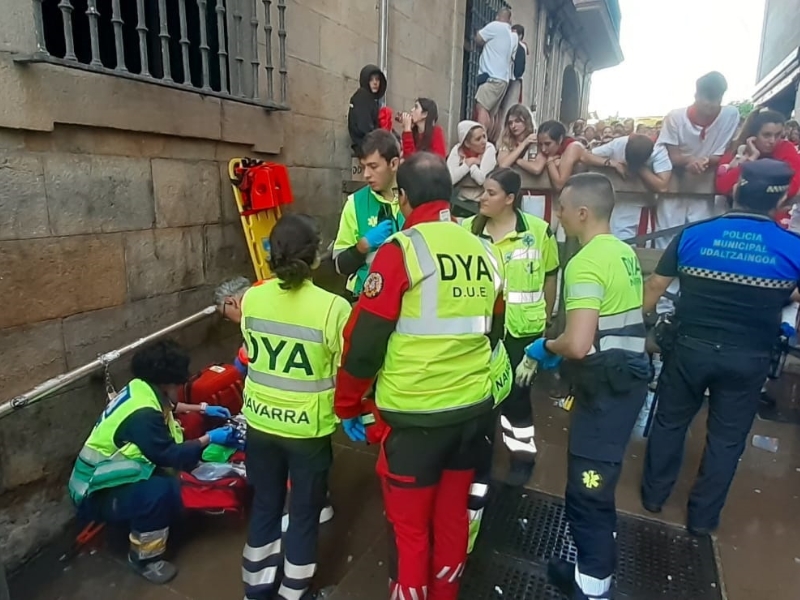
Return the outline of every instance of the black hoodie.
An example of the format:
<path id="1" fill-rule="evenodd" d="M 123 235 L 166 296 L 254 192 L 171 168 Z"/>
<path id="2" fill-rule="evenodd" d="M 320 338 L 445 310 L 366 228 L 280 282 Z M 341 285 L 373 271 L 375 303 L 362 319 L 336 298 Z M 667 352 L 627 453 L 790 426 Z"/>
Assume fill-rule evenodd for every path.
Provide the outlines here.
<path id="1" fill-rule="evenodd" d="M 350 100 L 348 116 L 348 128 L 354 152 L 368 133 L 378 128 L 379 101 L 385 94 L 387 86 L 387 78 L 377 65 L 368 64 L 361 70 L 359 81 L 360 87 L 353 95 Z M 373 93 L 369 87 L 369 80 L 374 73 L 380 76 L 380 86 L 377 93 Z"/>

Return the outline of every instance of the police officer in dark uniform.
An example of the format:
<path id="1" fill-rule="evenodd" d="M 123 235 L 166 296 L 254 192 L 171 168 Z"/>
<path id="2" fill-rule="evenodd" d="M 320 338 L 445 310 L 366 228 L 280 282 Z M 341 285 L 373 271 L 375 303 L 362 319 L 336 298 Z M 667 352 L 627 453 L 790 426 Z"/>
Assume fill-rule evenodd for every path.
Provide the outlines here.
<path id="1" fill-rule="evenodd" d="M 694 535 L 707 535 L 715 530 L 759 403 L 759 394 L 769 368 L 771 350 L 779 335 L 782 309 L 800 280 L 800 236 L 782 229 L 770 216 L 785 197 L 794 172 L 785 163 L 769 159 L 745 162 L 734 195 L 734 210 L 717 218 L 691 225 L 672 241 L 645 287 L 644 311 L 652 311 L 658 299 L 676 276 L 680 280 L 681 294 L 675 311 L 676 336 L 671 353 L 667 355 L 659 382 L 659 404 L 648 443 L 641 499 L 646 510 L 658 513 L 672 491 L 681 466 L 687 429 L 703 403 L 705 390 L 710 391 L 707 441 L 701 466 L 689 499 L 687 529 Z"/>
<path id="2" fill-rule="evenodd" d="M 573 600 L 595 600 L 611 598 L 611 585 L 616 562 L 616 525 L 615 492 L 627 443 L 647 393 L 650 368 L 645 349 L 645 330 L 642 311 L 642 275 L 639 261 L 633 249 L 610 233 L 609 220 L 614 206 L 615 192 L 607 177 L 596 172 L 571 176 L 560 197 L 559 219 L 567 234 L 578 238 L 582 249 L 568 262 L 564 276 L 566 323 L 565 332 L 555 339 L 541 338 L 525 349 L 526 358 L 517 369 L 517 382 L 526 383 L 535 368 L 555 368 L 563 359 L 562 372 L 571 383 L 575 398 L 571 416 L 568 453 L 568 473 L 565 500 L 566 515 L 577 550 L 577 566 L 557 559 L 550 563 L 548 573 L 552 582 Z"/>

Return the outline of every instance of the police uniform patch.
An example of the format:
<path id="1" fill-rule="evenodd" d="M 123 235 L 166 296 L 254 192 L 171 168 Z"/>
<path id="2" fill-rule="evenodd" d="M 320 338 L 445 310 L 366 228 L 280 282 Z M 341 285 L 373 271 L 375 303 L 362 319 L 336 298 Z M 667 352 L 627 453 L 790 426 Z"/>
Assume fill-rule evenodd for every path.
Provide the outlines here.
<path id="1" fill-rule="evenodd" d="M 583 471 L 582 477 L 582 481 L 584 486 L 588 489 L 597 489 L 603 484 L 602 476 L 594 470 Z"/>
<path id="2" fill-rule="evenodd" d="M 364 295 L 368 298 L 374 298 L 380 294 L 383 288 L 384 284 L 383 276 L 379 273 L 372 271 L 364 282 L 363 291 Z"/>

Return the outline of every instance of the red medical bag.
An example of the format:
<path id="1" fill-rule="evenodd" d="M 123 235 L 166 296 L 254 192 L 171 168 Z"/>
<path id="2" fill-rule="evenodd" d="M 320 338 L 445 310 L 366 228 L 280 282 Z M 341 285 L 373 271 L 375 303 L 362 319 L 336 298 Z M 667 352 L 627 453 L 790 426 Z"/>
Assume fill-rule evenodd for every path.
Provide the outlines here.
<path id="1" fill-rule="evenodd" d="M 180 391 L 178 401 L 187 404 L 200 404 L 204 402 L 209 405 L 224 406 L 230 411 L 231 415 L 236 415 L 240 413 L 242 408 L 242 394 L 243 386 L 242 375 L 234 365 L 222 364 L 214 364 L 203 369 L 189 380 Z M 183 428 L 185 439 L 196 439 L 203 435 L 212 426 L 208 418 L 200 413 L 185 413 L 177 416 Z"/>

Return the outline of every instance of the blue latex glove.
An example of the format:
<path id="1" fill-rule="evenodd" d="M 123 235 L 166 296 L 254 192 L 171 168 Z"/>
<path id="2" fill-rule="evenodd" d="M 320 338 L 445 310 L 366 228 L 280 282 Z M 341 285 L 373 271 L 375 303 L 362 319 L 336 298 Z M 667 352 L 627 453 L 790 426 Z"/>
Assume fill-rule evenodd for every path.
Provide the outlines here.
<path id="1" fill-rule="evenodd" d="M 210 430 L 207 434 L 211 443 L 226 446 L 232 446 L 236 444 L 236 438 L 233 427 L 229 426 L 226 426 Z"/>
<path id="2" fill-rule="evenodd" d="M 539 369 L 547 370 L 554 369 L 558 367 L 562 360 L 561 356 L 552 353 L 545 348 L 546 338 L 540 338 L 525 348 L 525 355 L 529 358 L 538 362 Z"/>
<path id="3" fill-rule="evenodd" d="M 241 373 L 242 377 L 246 377 L 247 375 L 247 366 L 243 364 L 239 358 L 238 359 L 238 355 L 234 360 L 234 363 L 233 363 L 237 370 Z"/>
<path id="4" fill-rule="evenodd" d="M 351 441 L 358 442 L 362 442 L 366 441 L 366 431 L 361 416 L 342 420 L 342 424 L 344 431 Z"/>
<path id="5" fill-rule="evenodd" d="M 224 418 L 230 418 L 231 416 L 229 409 L 225 407 L 219 406 L 210 406 L 210 405 L 205 408 L 204 414 L 211 417 Z"/>
<path id="6" fill-rule="evenodd" d="M 364 236 L 368 243 L 371 250 L 375 250 L 389 238 L 394 233 L 393 228 L 393 223 L 389 220 L 384 220 L 367 232 Z"/>
<path id="7" fill-rule="evenodd" d="M 796 333 L 795 329 L 790 323 L 782 322 L 780 327 L 781 335 L 787 338 L 792 338 Z"/>

